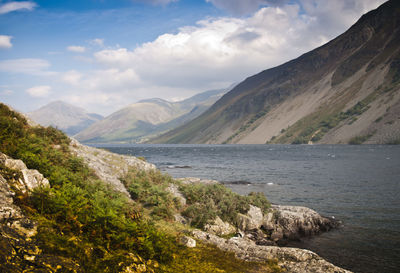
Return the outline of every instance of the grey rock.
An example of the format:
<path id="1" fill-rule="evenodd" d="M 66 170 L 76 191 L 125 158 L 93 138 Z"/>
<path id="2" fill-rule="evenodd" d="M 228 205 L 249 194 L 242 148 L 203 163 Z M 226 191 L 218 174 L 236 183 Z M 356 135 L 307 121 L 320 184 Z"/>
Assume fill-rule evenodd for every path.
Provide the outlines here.
<path id="1" fill-rule="evenodd" d="M 271 234 L 270 238 L 275 241 L 282 240 L 291 240 L 306 236 L 312 236 L 339 226 L 341 223 L 331 218 L 323 217 L 315 211 L 306 207 L 294 206 L 281 206 L 273 205 L 270 211 L 263 218 L 261 228 Z"/>
<path id="2" fill-rule="evenodd" d="M 179 190 L 177 185 L 173 184 L 171 184 L 165 189 L 173 195 L 173 197 L 177 198 L 182 206 L 185 206 L 186 204 L 186 199 L 183 195 Z"/>
<path id="3" fill-rule="evenodd" d="M 179 242 L 183 245 L 187 247 L 192 248 L 196 247 L 196 242 L 193 238 L 186 236 L 182 236 L 181 238 L 180 236 Z"/>
<path id="4" fill-rule="evenodd" d="M 4 154 L 0 153 L 0 163 L 13 170 L 20 171 L 22 174 L 22 179 L 19 180 L 18 183 L 14 183 L 14 187 L 23 192 L 28 192 L 38 187 L 49 187 L 49 181 L 40 173 L 36 170 L 32 169 L 28 169 L 24 162 L 20 160 L 16 160 L 11 158 Z"/>
<path id="5" fill-rule="evenodd" d="M 96 174 L 103 181 L 113 186 L 113 188 L 129 196 L 129 194 L 119 178 L 124 177 L 128 172 L 130 168 L 135 168 L 146 171 L 154 170 L 156 169 L 155 165 L 146 162 L 135 157 L 116 154 L 104 150 L 91 147 L 80 144 L 77 140 L 71 138 L 70 149 L 75 155 L 82 158 L 85 162 Z"/>
<path id="6" fill-rule="evenodd" d="M 179 178 L 175 179 L 185 184 L 192 184 L 196 183 L 207 184 L 219 184 L 219 182 L 215 180 L 202 179 L 193 177 L 186 177 L 184 178 Z"/>
<path id="7" fill-rule="evenodd" d="M 179 223 L 184 224 L 182 225 L 187 225 L 189 223 L 188 219 L 184 217 L 180 214 L 175 214 L 174 216 L 174 220 Z"/>
<path id="8" fill-rule="evenodd" d="M 205 225 L 204 230 L 212 234 L 219 235 L 217 236 L 222 236 L 226 235 L 233 234 L 236 232 L 236 228 L 230 224 L 226 222 L 222 221 L 222 219 L 221 218 L 217 216 L 215 220 L 211 223 Z"/>
<path id="9" fill-rule="evenodd" d="M 257 206 L 250 205 L 250 208 L 246 215 L 240 214 L 238 214 L 238 228 L 244 231 L 249 231 L 257 229 L 259 229 L 263 223 L 264 217 L 262 212 L 260 208 L 256 207 Z"/>
<path id="10" fill-rule="evenodd" d="M 227 240 L 206 232 L 198 230 L 193 230 L 192 234 L 195 238 L 204 242 L 212 244 L 224 251 L 233 252 L 237 258 L 249 261 L 267 261 L 271 259 L 277 259 L 280 266 L 288 272 L 297 273 L 311 272 L 318 273 L 349 273 L 351 272 L 336 266 L 328 262 L 313 252 L 308 250 L 273 246 L 264 246 L 256 245 L 254 241 L 244 238 L 234 237 Z"/>

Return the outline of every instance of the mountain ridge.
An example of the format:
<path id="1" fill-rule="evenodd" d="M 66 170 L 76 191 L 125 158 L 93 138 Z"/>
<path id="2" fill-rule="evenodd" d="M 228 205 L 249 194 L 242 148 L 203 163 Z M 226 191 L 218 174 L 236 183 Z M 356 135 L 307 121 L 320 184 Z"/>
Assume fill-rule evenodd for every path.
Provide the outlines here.
<path id="1" fill-rule="evenodd" d="M 191 122 L 150 141 L 154 143 L 239 143 L 243 144 L 280 143 L 349 143 L 353 138 L 371 135 L 369 141 L 373 143 L 388 143 L 396 140 L 400 135 L 389 131 L 397 132 L 399 126 L 396 118 L 393 122 L 392 130 L 387 129 L 388 116 L 397 117 L 398 84 L 399 70 L 400 33 L 399 29 L 400 5 L 394 1 L 388 1 L 375 10 L 371 11 L 364 15 L 344 33 L 329 42 L 286 63 L 263 71 L 246 79 L 226 94 L 205 112 Z M 358 115 L 338 117 L 341 112 L 345 113 L 375 92 L 375 98 L 367 103 L 371 109 L 375 109 L 375 114 L 369 113 L 375 120 L 363 123 L 354 121 L 351 129 L 355 134 L 342 133 L 334 138 L 333 134 L 348 123 L 351 118 L 360 118 L 368 113 L 367 109 Z M 393 95 L 394 99 L 386 107 L 392 107 L 390 114 L 382 118 L 382 123 L 378 129 L 374 121 L 385 114 L 381 109 L 376 110 L 371 104 L 376 100 L 379 94 L 388 98 Z M 319 124 L 336 117 L 338 122 L 325 127 Z M 363 85 L 364 81 L 370 82 L 370 86 Z"/>
<path id="2" fill-rule="evenodd" d="M 102 120 L 92 125 L 75 136 L 78 140 L 87 143 L 134 143 L 141 142 L 152 135 L 156 135 L 169 130 L 185 123 L 189 121 L 202 113 L 218 99 L 228 89 L 218 89 L 200 93 L 181 101 L 175 102 L 170 102 L 163 99 L 157 98 L 146 99 L 132 104 L 113 113 Z"/>
<path id="3" fill-rule="evenodd" d="M 62 101 L 58 100 L 45 105 L 34 111 L 27 113 L 27 116 L 36 122 L 44 126 L 52 126 L 58 128 L 66 133 L 71 136 L 82 130 L 86 128 L 97 121 L 103 118 L 101 115 L 94 113 L 89 113 L 84 109 Z"/>

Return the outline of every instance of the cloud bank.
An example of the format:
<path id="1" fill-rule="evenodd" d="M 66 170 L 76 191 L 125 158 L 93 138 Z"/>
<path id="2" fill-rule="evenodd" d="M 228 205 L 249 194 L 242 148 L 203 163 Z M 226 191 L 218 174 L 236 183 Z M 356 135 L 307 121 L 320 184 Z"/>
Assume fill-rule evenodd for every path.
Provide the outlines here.
<path id="1" fill-rule="evenodd" d="M 41 98 L 42 97 L 46 97 L 50 94 L 51 90 L 51 87 L 46 85 L 42 85 L 44 86 L 37 86 L 27 89 L 26 91 L 30 96 L 35 97 Z"/>
<path id="2" fill-rule="evenodd" d="M 36 3 L 29 1 L 23 1 L 21 2 L 13 1 L 11 2 L 10 2 L 0 5 L 0 14 L 4 14 L 15 11 L 22 10 L 32 11 L 37 5 Z"/>
<path id="3" fill-rule="evenodd" d="M 186 97 L 196 92 L 229 86 L 233 82 L 237 82 L 262 70 L 281 64 L 323 44 L 341 33 L 352 24 L 366 11 L 376 7 L 383 1 L 363 0 L 353 1 L 347 0 L 327 1 L 302 0 L 301 4 L 285 4 L 285 1 L 243 1 L 250 5 L 273 4 L 262 8 L 249 17 L 241 18 L 225 17 L 202 20 L 193 26 L 181 27 L 176 34 L 162 34 L 152 42 L 145 43 L 131 50 L 127 48 L 109 48 L 95 52 L 93 58 L 99 69 L 81 74 L 67 80 L 71 85 L 78 86 L 85 90 L 87 101 L 103 103 L 108 101 L 110 105 L 125 105 L 130 102 L 147 97 L 159 97 L 169 99 L 173 97 Z"/>

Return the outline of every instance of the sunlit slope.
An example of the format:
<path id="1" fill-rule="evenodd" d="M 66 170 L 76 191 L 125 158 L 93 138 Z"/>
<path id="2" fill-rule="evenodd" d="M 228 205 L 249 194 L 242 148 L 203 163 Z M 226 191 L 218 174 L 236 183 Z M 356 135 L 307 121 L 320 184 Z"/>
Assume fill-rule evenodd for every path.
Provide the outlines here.
<path id="1" fill-rule="evenodd" d="M 206 110 L 227 91 L 221 89 L 204 92 L 182 101 L 176 102 L 170 102 L 160 99 L 150 99 L 141 101 L 130 105 L 110 115 L 103 120 L 96 123 L 75 136 L 80 141 L 90 143 L 135 143 L 144 141 L 147 138 L 169 130 L 181 125 L 191 120 L 201 114 Z"/>
<path id="2" fill-rule="evenodd" d="M 388 1 L 377 9 L 362 16 L 359 21 L 343 34 L 322 46 L 280 66 L 263 71 L 246 79 L 219 100 L 206 112 L 191 122 L 152 141 L 156 143 L 332 143 L 397 143 L 400 137 L 400 16 L 400 1 Z"/>

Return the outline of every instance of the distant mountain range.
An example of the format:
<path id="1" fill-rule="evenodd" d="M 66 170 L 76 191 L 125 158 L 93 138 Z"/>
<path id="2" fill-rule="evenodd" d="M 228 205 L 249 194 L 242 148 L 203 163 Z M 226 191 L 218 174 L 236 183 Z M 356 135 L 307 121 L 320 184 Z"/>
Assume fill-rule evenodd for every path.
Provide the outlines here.
<path id="1" fill-rule="evenodd" d="M 400 143 L 400 1 L 394 0 L 385 3 L 378 8 L 364 15 L 346 32 L 324 45 L 282 65 L 261 72 L 244 80 L 219 100 L 203 114 L 191 121 L 151 141 L 155 143 L 240 143 L 244 144 L 275 143 Z"/>
<path id="2" fill-rule="evenodd" d="M 230 89 L 221 89 L 204 92 L 179 102 L 170 102 L 157 98 L 144 100 L 130 105 L 120 110 L 93 124 L 89 127 L 75 135 L 76 140 L 86 143 L 135 143 L 142 142 L 163 132 L 170 130 L 191 120 L 203 113 L 207 109 L 224 94 Z"/>
<path id="3" fill-rule="evenodd" d="M 44 106 L 37 110 L 27 113 L 27 116 L 37 123 L 41 124 L 43 126 L 51 126 L 56 127 L 71 136 L 79 132 L 88 127 L 92 124 L 104 118 L 100 115 L 92 113 L 89 113 L 85 110 L 79 107 L 60 101 L 55 101 Z"/>

